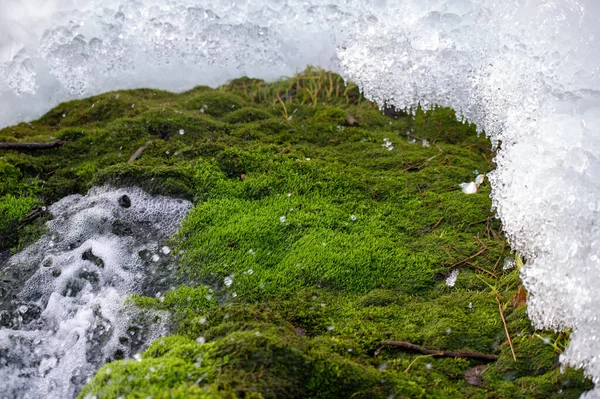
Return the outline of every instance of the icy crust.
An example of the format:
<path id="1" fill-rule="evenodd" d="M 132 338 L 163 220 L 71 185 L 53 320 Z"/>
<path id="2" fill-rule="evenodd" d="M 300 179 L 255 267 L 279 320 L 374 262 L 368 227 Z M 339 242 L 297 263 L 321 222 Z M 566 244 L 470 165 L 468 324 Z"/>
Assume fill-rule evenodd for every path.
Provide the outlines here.
<path id="1" fill-rule="evenodd" d="M 598 225 L 600 206 L 600 33 L 597 20 L 600 15 L 600 3 L 593 1 L 506 1 L 498 2 L 454 0 L 420 2 L 420 11 L 407 2 L 381 19 L 375 28 L 355 34 L 340 51 L 341 63 L 348 79 L 359 83 L 369 98 L 403 107 L 449 105 L 492 137 L 493 141 L 501 144 L 496 161 L 498 169 L 489 175 L 493 190 L 493 203 L 514 249 L 522 251 L 529 260 L 521 275 L 529 293 L 528 310 L 533 323 L 540 328 L 572 328 L 571 343 L 561 358 L 564 363 L 583 368 L 597 385 L 600 380 L 600 238 Z"/>
<path id="2" fill-rule="evenodd" d="M 3 274 L 15 286 L 11 302 L 0 303 L 0 378 L 3 382 L 2 396 L 19 398 L 74 397 L 93 374 L 107 360 L 132 356 L 156 338 L 166 333 L 165 321 L 161 313 L 136 310 L 124 304 L 125 298 L 134 292 L 155 296 L 169 289 L 169 276 L 173 274 L 170 249 L 163 244 L 177 229 L 190 208 L 190 202 L 162 197 L 152 197 L 135 188 L 113 190 L 105 187 L 92 189 L 86 196 L 72 195 L 50 206 L 54 219 L 48 223 L 49 233 L 36 243 L 12 258 Z M 33 274 L 22 284 L 23 270 L 34 270 Z"/>
<path id="3" fill-rule="evenodd" d="M 349 27 L 362 21 L 361 25 L 373 23 L 376 19 L 362 0 L 351 0 L 342 5 L 329 1 L 304 1 L 298 0 L 257 2 L 253 1 L 133 0 L 5 0 L 0 5 L 0 123 L 0 128 L 39 115 L 58 103 L 79 96 L 87 96 L 116 89 L 150 87 L 180 91 L 202 84 L 215 87 L 229 79 L 245 75 L 269 79 L 291 74 L 309 64 L 334 68 L 336 64 L 335 47 L 342 42 Z"/>

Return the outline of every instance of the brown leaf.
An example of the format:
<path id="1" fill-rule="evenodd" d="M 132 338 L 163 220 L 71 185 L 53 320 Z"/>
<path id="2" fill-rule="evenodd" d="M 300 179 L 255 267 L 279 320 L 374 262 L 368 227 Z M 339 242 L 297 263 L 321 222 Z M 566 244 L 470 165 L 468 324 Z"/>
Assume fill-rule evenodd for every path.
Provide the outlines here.
<path id="1" fill-rule="evenodd" d="M 245 180 L 246 176 L 246 174 L 241 174 L 240 178 L 242 181 Z"/>
<path id="2" fill-rule="evenodd" d="M 480 365 L 466 371 L 464 377 L 467 383 L 474 386 L 478 387 L 482 387 L 482 381 L 481 377 L 484 372 L 486 371 L 486 367 L 482 365 Z"/>
<path id="3" fill-rule="evenodd" d="M 359 125 L 357 121 L 352 115 L 348 114 L 347 118 L 347 122 L 349 126 Z"/>
<path id="4" fill-rule="evenodd" d="M 513 297 L 511 301 L 511 304 L 513 308 L 517 308 L 525 305 L 526 303 L 526 291 L 523 285 L 520 285 L 517 291 Z"/>

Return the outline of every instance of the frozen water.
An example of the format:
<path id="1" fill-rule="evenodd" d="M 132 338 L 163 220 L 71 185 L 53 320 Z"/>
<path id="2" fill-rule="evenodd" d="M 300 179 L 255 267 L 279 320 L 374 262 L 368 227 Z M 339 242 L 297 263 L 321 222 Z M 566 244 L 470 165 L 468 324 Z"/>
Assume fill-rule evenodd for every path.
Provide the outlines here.
<path id="1" fill-rule="evenodd" d="M 150 196 L 138 189 L 124 189 L 94 188 L 85 196 L 75 195 L 64 198 L 49 208 L 54 218 L 48 224 L 49 232 L 35 244 L 11 258 L 2 270 L 5 283 L 0 302 L 0 379 L 2 383 L 0 398 L 72 398 L 104 361 L 132 356 L 155 338 L 166 333 L 165 315 L 143 312 L 124 305 L 125 297 L 134 293 L 153 295 L 171 284 L 172 266 L 166 261 L 159 263 L 148 262 L 152 253 L 165 250 L 164 241 L 175 232 L 191 205 L 186 201 Z M 158 315 L 160 322 L 147 322 Z"/>
<path id="2" fill-rule="evenodd" d="M 459 184 L 460 188 L 461 187 L 463 193 L 468 194 L 473 194 L 477 192 L 477 186 L 475 182 L 471 182 L 467 183 L 464 182 Z"/>
<path id="3" fill-rule="evenodd" d="M 203 83 L 214 86 L 243 75 L 273 79 L 283 75 L 290 75 L 310 63 L 335 68 L 337 61 L 335 49 L 353 23 L 360 21 L 370 25 L 375 19 L 365 8 L 363 0 L 353 0 L 341 6 L 329 1 L 308 2 L 301 0 L 254 1 L 190 0 L 1 0 L 0 5 L 0 127 L 37 116 L 59 102 L 70 98 L 124 88 L 153 87 L 181 91 Z"/>
<path id="4" fill-rule="evenodd" d="M 485 177 L 486 176 L 482 174 L 478 174 L 473 182 L 469 182 L 469 183 L 464 182 L 459 184 L 459 187 L 461 187 L 463 193 L 468 194 L 472 194 L 476 193 L 479 187 L 483 182 Z"/>
<path id="5" fill-rule="evenodd" d="M 600 377 L 600 296 L 597 289 L 600 285 L 600 42 L 600 2 L 593 0 L 354 0 L 335 2 L 329 0 L 225 1 L 159 0 L 3 0 L 0 4 L 0 127 L 39 115 L 64 99 L 120 88 L 147 86 L 181 91 L 197 84 L 217 85 L 230 78 L 246 75 L 266 78 L 287 75 L 310 63 L 337 70 L 359 84 L 369 98 L 401 108 L 438 104 L 451 106 L 502 145 L 496 158 L 497 170 L 489 175 L 494 205 L 514 249 L 520 250 L 528 260 L 522 274 L 527 290 L 530 316 L 537 327 L 572 328 L 571 343 L 561 359 L 565 363 L 582 367 L 599 383 Z"/>
<path id="6" fill-rule="evenodd" d="M 600 379 L 600 251 L 600 24 L 600 3 L 596 0 L 523 0 L 501 1 L 468 0 L 432 1 L 387 2 L 387 13 L 379 15 L 376 26 L 351 34 L 340 51 L 341 66 L 347 78 L 359 83 L 369 98 L 401 108 L 438 104 L 455 107 L 459 115 L 476 124 L 501 145 L 496 159 L 497 169 L 488 176 L 492 189 L 493 202 L 513 249 L 521 251 L 529 261 L 522 270 L 523 281 L 528 291 L 528 313 L 537 328 L 573 328 L 569 346 L 560 358 L 563 363 L 583 368 L 598 386 Z M 465 187 L 470 192 L 477 188 L 474 181 Z M 599 388 L 588 396 L 600 397 Z"/>
<path id="7" fill-rule="evenodd" d="M 446 279 L 446 285 L 449 287 L 454 287 L 456 283 L 459 273 L 460 272 L 459 269 L 454 269 L 448 276 Z"/>

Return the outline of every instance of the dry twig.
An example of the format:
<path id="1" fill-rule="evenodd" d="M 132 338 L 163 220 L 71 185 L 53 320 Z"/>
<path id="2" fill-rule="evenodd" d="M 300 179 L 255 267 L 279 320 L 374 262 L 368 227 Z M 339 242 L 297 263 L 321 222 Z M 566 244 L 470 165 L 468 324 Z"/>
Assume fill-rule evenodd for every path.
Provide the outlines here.
<path id="1" fill-rule="evenodd" d="M 496 297 L 496 301 L 499 307 L 499 309 L 501 317 L 504 327 L 508 342 L 509 342 L 510 347 L 513 358 L 515 362 L 517 362 L 517 358 L 514 349 L 511 337 L 510 336 L 505 318 L 503 312 L 502 305 L 497 295 Z"/>
<path id="2" fill-rule="evenodd" d="M 142 146 L 135 151 L 133 155 L 129 158 L 128 163 L 131 163 L 137 159 L 142 153 L 154 140 L 151 140 L 147 142 Z"/>
<path id="3" fill-rule="evenodd" d="M 408 342 L 400 341 L 384 341 L 380 343 L 384 345 L 375 352 L 376 357 L 385 346 L 391 346 L 400 349 L 420 353 L 424 355 L 429 355 L 433 357 L 469 358 L 484 361 L 494 361 L 498 360 L 499 356 L 495 355 L 476 352 L 468 350 L 464 351 L 445 351 L 428 349 Z"/>
<path id="4" fill-rule="evenodd" d="M 57 148 L 65 144 L 65 141 L 58 140 L 50 142 L 44 143 L 36 142 L 32 143 L 18 142 L 0 142 L 0 149 L 9 150 L 18 150 L 22 151 L 33 150 L 40 150 Z"/>
<path id="5" fill-rule="evenodd" d="M 452 268 L 469 261 L 474 258 L 478 256 L 487 250 L 489 248 L 486 246 L 483 248 L 475 254 L 454 264 L 448 267 L 451 268 Z"/>

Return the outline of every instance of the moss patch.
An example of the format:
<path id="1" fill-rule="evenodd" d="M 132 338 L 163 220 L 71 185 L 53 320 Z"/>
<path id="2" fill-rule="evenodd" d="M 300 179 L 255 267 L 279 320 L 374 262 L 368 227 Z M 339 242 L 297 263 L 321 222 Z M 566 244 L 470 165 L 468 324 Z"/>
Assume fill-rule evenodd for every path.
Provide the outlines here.
<path id="1" fill-rule="evenodd" d="M 271 83 L 243 77 L 215 90 L 203 86 L 178 95 L 149 89 L 117 92 L 62 104 L 37 121 L 2 129 L 1 141 L 67 141 L 61 148 L 35 152 L 3 151 L 0 155 L 0 234 L 5 234 L 0 250 L 20 249 L 43 231 L 43 220 L 24 223 L 33 206 L 47 205 L 68 194 L 82 193 L 95 184 L 138 185 L 148 191 L 191 199 L 195 205 L 174 241 L 175 253 L 183 252 L 177 273 L 182 286 L 160 298 L 131 297 L 132 306 L 168 310 L 172 312 L 173 335 L 157 340 L 144 353 L 141 360 L 121 360 L 105 365 L 80 394 L 106 398 L 129 397 L 322 398 L 343 397 L 366 398 L 455 398 L 576 397 L 592 386 L 579 371 L 557 369 L 558 354 L 568 340 L 567 333 L 534 332 L 523 308 L 510 305 L 519 285 L 518 270 L 502 270 L 503 259 L 511 254 L 498 221 L 493 219 L 487 181 L 473 196 L 462 193 L 458 185 L 494 168 L 490 142 L 476 135 L 474 126 L 456 121 L 453 110 L 441 108 L 409 117 L 399 113 L 386 116 L 337 75 L 310 68 L 295 77 Z M 439 350 L 472 350 L 500 355 L 498 361 L 487 364 L 472 360 L 425 357 L 380 346 L 383 340 L 402 340 Z M 499 296 L 519 361 L 513 362 L 495 296 Z M 480 387 L 467 383 L 464 373 L 476 366 L 484 367 Z M 452 270 L 460 270 L 454 287 L 447 287 L 444 281 Z M 128 158 L 144 145 L 143 153 L 131 163 Z"/>

